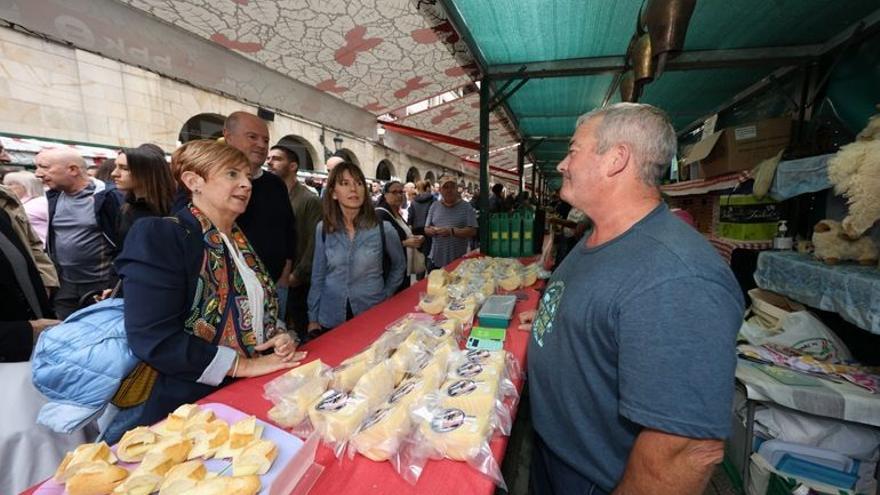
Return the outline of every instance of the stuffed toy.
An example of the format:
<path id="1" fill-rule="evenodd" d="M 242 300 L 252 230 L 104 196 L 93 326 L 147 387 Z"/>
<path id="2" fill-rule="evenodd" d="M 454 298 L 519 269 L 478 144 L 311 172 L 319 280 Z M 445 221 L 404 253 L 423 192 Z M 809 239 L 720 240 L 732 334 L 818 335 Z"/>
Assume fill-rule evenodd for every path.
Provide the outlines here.
<path id="1" fill-rule="evenodd" d="M 825 219 L 817 223 L 814 228 L 812 239 L 814 250 L 814 256 L 818 259 L 832 265 L 841 261 L 854 260 L 863 265 L 876 265 L 878 260 L 878 249 L 870 237 L 863 237 L 853 241 L 842 234 L 841 223 L 833 220 Z"/>
<path id="2" fill-rule="evenodd" d="M 872 117 L 864 130 L 859 134 L 854 142 L 841 148 L 828 162 L 828 176 L 836 192 L 846 197 L 849 207 L 848 215 L 842 221 L 842 233 L 851 239 L 857 239 L 880 218 L 880 114 Z"/>

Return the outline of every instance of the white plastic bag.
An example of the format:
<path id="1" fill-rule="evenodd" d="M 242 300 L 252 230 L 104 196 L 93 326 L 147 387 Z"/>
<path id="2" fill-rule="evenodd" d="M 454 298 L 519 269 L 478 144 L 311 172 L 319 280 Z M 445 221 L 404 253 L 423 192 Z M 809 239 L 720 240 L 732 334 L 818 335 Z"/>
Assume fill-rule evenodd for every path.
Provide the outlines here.
<path id="1" fill-rule="evenodd" d="M 752 345 L 761 345 L 771 343 L 793 348 L 804 353 L 812 356 L 820 361 L 835 362 L 841 361 L 845 362 L 854 360 L 852 354 L 843 342 L 827 327 L 818 319 L 807 311 L 797 311 L 782 317 L 779 321 L 780 332 L 775 334 L 766 333 L 748 323 L 743 326 L 742 332 Z"/>

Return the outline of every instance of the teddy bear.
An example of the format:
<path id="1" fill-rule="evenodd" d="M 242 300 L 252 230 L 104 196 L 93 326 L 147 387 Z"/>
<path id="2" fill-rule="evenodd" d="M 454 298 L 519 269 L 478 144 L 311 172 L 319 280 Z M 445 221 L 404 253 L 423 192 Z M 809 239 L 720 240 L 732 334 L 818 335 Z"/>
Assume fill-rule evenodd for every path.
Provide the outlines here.
<path id="1" fill-rule="evenodd" d="M 814 250 L 813 254 L 818 259 L 830 265 L 836 264 L 841 261 L 854 260 L 863 265 L 875 265 L 878 261 L 878 249 L 872 239 L 866 236 L 853 241 L 842 234 L 841 222 L 826 219 L 818 222 L 814 227 L 812 239 Z"/>
<path id="2" fill-rule="evenodd" d="M 846 197 L 849 207 L 848 215 L 842 220 L 842 232 L 851 239 L 857 239 L 880 218 L 880 113 L 870 119 L 867 126 L 858 135 L 855 142 L 842 147 L 828 162 L 828 176 L 836 192 Z"/>

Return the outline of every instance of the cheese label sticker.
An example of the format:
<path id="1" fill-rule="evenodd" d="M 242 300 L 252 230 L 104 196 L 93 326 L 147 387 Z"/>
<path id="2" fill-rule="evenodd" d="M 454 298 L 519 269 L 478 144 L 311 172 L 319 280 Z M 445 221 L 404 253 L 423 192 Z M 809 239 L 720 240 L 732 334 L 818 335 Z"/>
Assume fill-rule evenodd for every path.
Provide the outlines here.
<path id="1" fill-rule="evenodd" d="M 470 361 L 458 367 L 457 372 L 460 377 L 468 378 L 479 375 L 483 371 L 483 367 L 479 363 Z"/>
<path id="2" fill-rule="evenodd" d="M 458 311 L 463 309 L 466 307 L 464 303 L 460 301 L 454 301 L 449 304 L 449 309 L 454 311 Z"/>
<path id="3" fill-rule="evenodd" d="M 391 395 L 388 401 L 391 404 L 395 404 L 401 399 L 407 395 L 412 392 L 415 387 L 416 383 L 415 381 L 408 381 L 400 385 Z"/>
<path id="4" fill-rule="evenodd" d="M 449 408 L 450 409 L 445 409 L 434 415 L 431 421 L 431 427 L 434 432 L 441 433 L 447 433 L 455 430 L 459 428 L 464 424 L 466 417 L 465 413 L 461 409 Z"/>
<path id="5" fill-rule="evenodd" d="M 446 390 L 446 394 L 451 397 L 456 397 L 464 395 L 469 394 L 476 390 L 477 386 L 476 382 L 472 380 L 468 379 L 459 380 L 450 385 Z"/>
<path id="6" fill-rule="evenodd" d="M 381 408 L 373 413 L 362 425 L 360 429 L 361 431 L 366 430 L 370 428 L 376 424 L 382 421 L 388 414 L 390 410 L 389 408 Z"/>
<path id="7" fill-rule="evenodd" d="M 475 362 L 482 363 L 489 359 L 490 355 L 488 350 L 484 349 L 472 349 L 466 353 L 467 360 Z"/>
<path id="8" fill-rule="evenodd" d="M 348 396 L 346 393 L 337 391 L 327 391 L 322 397 L 320 401 L 316 404 L 315 409 L 319 411 L 326 411 L 328 412 L 337 411 L 343 408 L 347 403 Z"/>

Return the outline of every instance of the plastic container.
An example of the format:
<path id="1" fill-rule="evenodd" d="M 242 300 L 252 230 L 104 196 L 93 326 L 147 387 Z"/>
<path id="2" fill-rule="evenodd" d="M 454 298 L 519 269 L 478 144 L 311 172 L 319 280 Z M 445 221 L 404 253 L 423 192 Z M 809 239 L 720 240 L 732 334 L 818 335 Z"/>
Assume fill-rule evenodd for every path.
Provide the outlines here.
<path id="1" fill-rule="evenodd" d="M 479 320 L 479 325 L 483 327 L 502 328 L 507 328 L 513 313 L 516 303 L 516 296 L 512 295 L 492 295 L 487 298 L 478 314 Z"/>
<path id="2" fill-rule="evenodd" d="M 841 471 L 816 463 L 802 459 L 790 454 L 784 454 L 776 465 L 776 469 L 786 474 L 799 478 L 817 481 L 826 484 L 850 490 L 854 488 L 859 478 L 858 473 Z"/>

